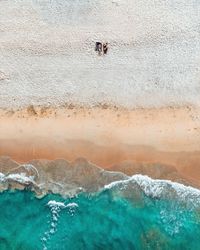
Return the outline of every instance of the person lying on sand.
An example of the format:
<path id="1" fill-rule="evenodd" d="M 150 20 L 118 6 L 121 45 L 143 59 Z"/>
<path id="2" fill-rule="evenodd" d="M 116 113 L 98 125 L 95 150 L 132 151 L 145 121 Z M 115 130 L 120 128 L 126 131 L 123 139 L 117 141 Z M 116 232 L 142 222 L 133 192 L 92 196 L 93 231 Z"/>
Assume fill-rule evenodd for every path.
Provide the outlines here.
<path id="1" fill-rule="evenodd" d="M 96 42 L 95 51 L 99 52 L 98 53 L 98 55 L 101 55 L 102 51 L 102 43 L 100 42 Z"/>
<path id="2" fill-rule="evenodd" d="M 103 44 L 103 54 L 107 54 L 108 48 L 108 43 L 107 42 Z"/>

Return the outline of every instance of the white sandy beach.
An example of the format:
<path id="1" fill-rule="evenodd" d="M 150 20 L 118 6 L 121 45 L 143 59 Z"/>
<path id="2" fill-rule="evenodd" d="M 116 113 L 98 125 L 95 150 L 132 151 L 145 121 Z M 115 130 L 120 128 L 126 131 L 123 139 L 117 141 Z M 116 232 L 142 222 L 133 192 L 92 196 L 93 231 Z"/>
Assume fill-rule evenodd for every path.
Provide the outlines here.
<path id="1" fill-rule="evenodd" d="M 99 103 L 107 103 L 130 108 L 139 107 L 147 107 L 193 105 L 200 105 L 200 86 L 199 82 L 200 70 L 200 35 L 199 31 L 200 17 L 200 4 L 195 0 L 175 2 L 171 0 L 163 1 L 119 0 L 100 1 L 94 0 L 80 1 L 58 0 L 52 1 L 24 0 L 0 1 L 0 9 L 3 10 L 0 17 L 0 107 L 10 107 L 34 105 L 58 105 L 68 103 L 72 103 L 84 105 L 95 105 Z M 109 42 L 108 56 L 98 56 L 94 50 L 96 41 Z"/>
<path id="2" fill-rule="evenodd" d="M 200 166 L 200 80 L 200 32 L 200 4 L 194 0 L 177 2 L 171 0 L 165 1 L 114 0 L 110 1 L 68 1 L 9 0 L 0 2 L 1 13 L 0 20 L 0 156 L 7 155 L 20 162 L 38 158 L 74 160 L 81 156 L 104 168 L 132 173 L 135 171 L 135 162 L 139 172 L 144 170 L 143 164 L 165 164 L 172 173 L 163 172 L 162 178 L 173 178 L 174 168 L 180 176 L 188 180 L 196 186 L 199 186 Z M 109 42 L 108 55 L 98 56 L 94 49 L 96 41 Z M 146 174 L 150 173 L 152 177 L 157 177 L 157 172 L 145 168 Z M 129 166 L 125 169 L 119 165 L 129 160 Z"/>

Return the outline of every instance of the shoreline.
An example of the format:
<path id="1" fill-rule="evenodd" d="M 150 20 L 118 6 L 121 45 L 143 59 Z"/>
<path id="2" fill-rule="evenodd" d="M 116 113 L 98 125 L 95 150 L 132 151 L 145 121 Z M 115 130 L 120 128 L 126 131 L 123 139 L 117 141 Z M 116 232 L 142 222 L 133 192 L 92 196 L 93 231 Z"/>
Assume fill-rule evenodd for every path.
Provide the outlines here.
<path id="1" fill-rule="evenodd" d="M 129 175 L 140 173 L 149 175 L 153 178 L 161 178 L 173 180 L 175 174 L 190 183 L 196 187 L 200 187 L 200 181 L 197 179 L 200 174 L 200 127 L 199 123 L 200 111 L 199 107 L 172 107 L 149 109 L 141 109 L 143 108 L 129 110 L 124 108 L 110 107 L 106 105 L 91 108 L 83 107 L 77 107 L 72 105 L 70 106 L 57 108 L 49 107 L 30 106 L 24 109 L 14 111 L 10 110 L 1 109 L 0 112 L 1 121 L 0 126 L 0 156 L 9 156 L 13 159 L 21 163 L 36 159 L 44 159 L 53 160 L 59 158 L 69 161 L 73 161 L 81 156 L 89 161 L 105 169 L 115 171 L 119 171 Z"/>
<path id="2" fill-rule="evenodd" d="M 181 199 L 187 197 L 184 193 L 184 189 L 187 193 L 190 192 L 200 195 L 200 189 L 191 182 L 174 171 L 174 176 L 166 179 L 158 178 L 153 178 L 146 174 L 140 174 L 136 173 L 132 175 L 128 175 L 118 171 L 105 170 L 83 158 L 79 158 L 72 162 L 67 161 L 63 159 L 58 159 L 53 161 L 47 160 L 33 160 L 24 164 L 20 164 L 8 157 L 0 156 L 0 192 L 9 191 L 18 191 L 28 190 L 34 193 L 38 199 L 50 194 L 57 194 L 63 197 L 73 197 L 83 192 L 88 192 L 92 193 L 99 192 L 105 189 L 109 189 L 115 186 L 121 185 L 125 187 L 129 184 L 137 185 L 134 187 L 136 188 L 140 187 L 146 195 L 159 198 L 162 195 L 169 195 L 167 189 L 175 191 L 177 196 Z M 178 192 L 181 191 L 182 195 Z M 164 193 L 161 192 L 162 189 Z"/>

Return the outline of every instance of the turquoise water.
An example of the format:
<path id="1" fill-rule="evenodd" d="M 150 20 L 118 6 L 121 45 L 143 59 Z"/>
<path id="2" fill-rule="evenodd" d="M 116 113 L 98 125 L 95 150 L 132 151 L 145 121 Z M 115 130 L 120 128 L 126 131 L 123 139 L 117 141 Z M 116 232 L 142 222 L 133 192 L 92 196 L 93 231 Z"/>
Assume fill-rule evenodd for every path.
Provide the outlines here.
<path id="1" fill-rule="evenodd" d="M 50 194 L 41 199 L 36 198 L 33 192 L 27 191 L 6 191 L 0 194 L 0 250 L 16 250 L 46 249 L 59 250 L 65 249 L 70 250 L 93 249 L 98 250 L 141 249 L 160 250 L 169 249 L 192 249 L 196 250 L 200 249 L 200 208 L 191 203 L 172 198 L 164 199 L 153 198 L 146 195 L 140 189 L 126 188 L 115 187 L 93 194 L 83 193 L 73 198 L 67 198 L 65 199 L 58 195 L 54 195 Z"/>

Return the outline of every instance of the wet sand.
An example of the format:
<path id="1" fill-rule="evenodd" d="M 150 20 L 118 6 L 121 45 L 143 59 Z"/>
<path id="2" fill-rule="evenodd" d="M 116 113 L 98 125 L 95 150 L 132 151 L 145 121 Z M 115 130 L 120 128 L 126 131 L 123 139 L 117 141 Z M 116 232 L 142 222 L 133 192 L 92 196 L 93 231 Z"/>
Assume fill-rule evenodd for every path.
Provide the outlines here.
<path id="1" fill-rule="evenodd" d="M 72 161 L 80 157 L 84 157 L 89 161 L 105 169 L 109 169 L 113 171 L 121 171 L 129 175 L 137 173 L 147 174 L 154 178 L 170 179 L 178 181 L 179 179 L 184 180 L 194 186 L 200 186 L 199 178 L 200 174 L 200 110 L 195 107 L 175 107 L 144 109 L 140 108 L 129 110 L 123 108 L 111 107 L 104 105 L 92 108 L 86 107 L 77 107 L 70 105 L 62 108 L 40 107 L 36 107 L 30 106 L 27 108 L 19 110 L 9 110 L 5 109 L 0 111 L 0 156 L 9 156 L 13 159 L 19 162 L 25 162 L 35 159 L 47 159 L 52 160 L 60 158 Z"/>

